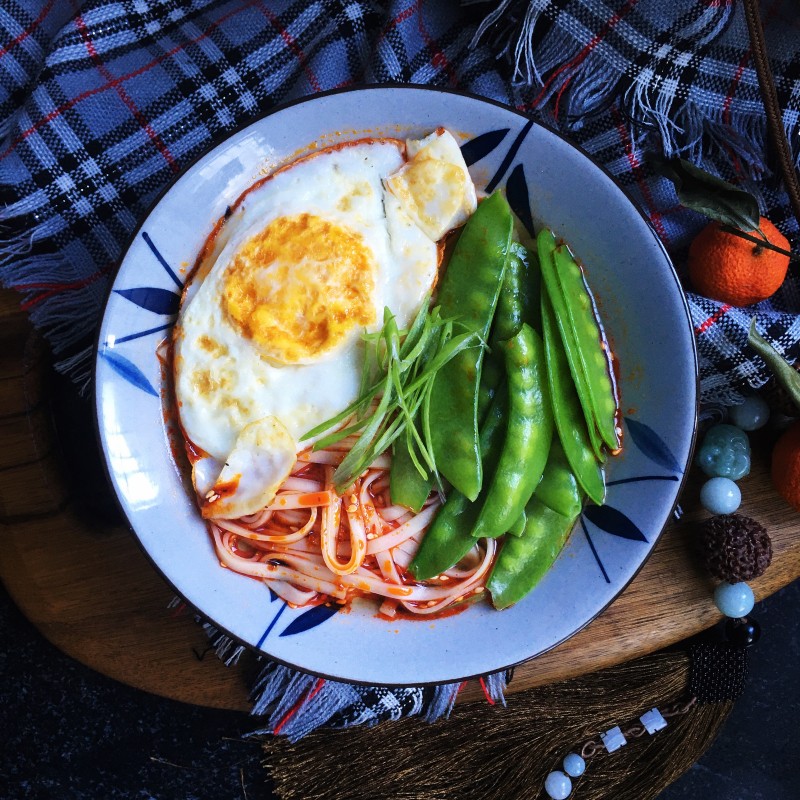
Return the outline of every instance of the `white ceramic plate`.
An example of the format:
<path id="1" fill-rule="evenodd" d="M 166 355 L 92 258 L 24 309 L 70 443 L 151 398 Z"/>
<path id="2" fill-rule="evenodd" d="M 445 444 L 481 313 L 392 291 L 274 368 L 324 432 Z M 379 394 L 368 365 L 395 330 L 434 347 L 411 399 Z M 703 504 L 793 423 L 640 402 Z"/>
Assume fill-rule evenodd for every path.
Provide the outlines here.
<path id="1" fill-rule="evenodd" d="M 696 422 L 697 370 L 691 323 L 679 284 L 664 248 L 641 213 L 602 169 L 556 134 L 511 109 L 471 96 L 434 89 L 392 86 L 333 92 L 280 108 L 228 138 L 197 161 L 170 186 L 138 229 L 114 280 L 99 335 L 96 368 L 96 407 L 100 441 L 113 488 L 132 528 L 150 559 L 183 598 L 223 631 L 273 658 L 308 672 L 347 681 L 408 685 L 450 681 L 492 672 L 531 658 L 573 635 L 613 601 L 645 562 L 673 509 L 692 452 Z M 262 583 L 221 568 L 185 477 L 187 472 L 163 415 L 163 373 L 156 349 L 172 325 L 184 277 L 213 225 L 245 188 L 307 146 L 321 147 L 361 135 L 419 136 L 443 125 L 459 137 L 475 183 L 482 189 L 502 188 L 524 224 L 545 223 L 566 240 L 585 264 L 620 366 L 625 448 L 608 468 L 609 499 L 604 507 L 588 506 L 553 568 L 524 601 L 500 613 L 482 602 L 459 614 L 435 620 L 389 622 L 376 616 L 376 606 L 360 600 L 347 614 L 323 607 L 291 609 Z"/>

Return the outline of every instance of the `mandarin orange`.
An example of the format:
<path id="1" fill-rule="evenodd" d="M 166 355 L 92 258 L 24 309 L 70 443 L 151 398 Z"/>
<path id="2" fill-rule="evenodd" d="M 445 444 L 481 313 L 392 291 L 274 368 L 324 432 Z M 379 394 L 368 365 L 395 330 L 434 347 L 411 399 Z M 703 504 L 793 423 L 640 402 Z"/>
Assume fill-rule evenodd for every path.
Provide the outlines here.
<path id="1" fill-rule="evenodd" d="M 800 511 L 800 419 L 791 425 L 780 437 L 772 450 L 771 475 L 773 483 L 779 494 L 797 510 Z"/>
<path id="2" fill-rule="evenodd" d="M 709 298 L 735 306 L 747 306 L 761 301 L 773 295 L 784 281 L 789 263 L 789 256 L 754 243 L 735 234 L 724 231 L 717 222 L 710 222 L 693 240 L 689 248 L 688 264 L 691 281 L 696 291 Z M 759 227 L 770 243 L 789 251 L 789 242 L 767 218 L 761 216 Z M 759 231 L 748 231 L 751 236 L 760 237 Z"/>

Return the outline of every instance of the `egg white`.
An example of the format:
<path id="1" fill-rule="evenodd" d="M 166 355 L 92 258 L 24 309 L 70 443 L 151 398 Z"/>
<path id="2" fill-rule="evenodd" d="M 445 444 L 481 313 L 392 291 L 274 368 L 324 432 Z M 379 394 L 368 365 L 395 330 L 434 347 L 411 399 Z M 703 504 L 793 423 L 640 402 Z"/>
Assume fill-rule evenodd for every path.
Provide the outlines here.
<path id="1" fill-rule="evenodd" d="M 295 440 L 348 405 L 357 395 L 363 350 L 359 330 L 355 330 L 332 352 L 311 363 L 280 365 L 269 363 L 250 339 L 244 338 L 227 317 L 221 305 L 225 269 L 244 242 L 279 217 L 310 213 L 357 233 L 369 249 L 378 267 L 373 295 L 376 330 L 380 327 L 384 305 L 394 312 L 401 327 L 408 324 L 437 277 L 437 246 L 404 213 L 396 199 L 386 192 L 381 182 L 404 165 L 403 146 L 397 141 L 387 140 L 360 143 L 321 152 L 283 169 L 245 195 L 224 225 L 224 242 L 206 276 L 199 273 L 186 296 L 175 333 L 175 389 L 182 427 L 190 441 L 222 463 L 229 457 L 240 432 L 247 425 L 270 415 L 278 418 Z"/>

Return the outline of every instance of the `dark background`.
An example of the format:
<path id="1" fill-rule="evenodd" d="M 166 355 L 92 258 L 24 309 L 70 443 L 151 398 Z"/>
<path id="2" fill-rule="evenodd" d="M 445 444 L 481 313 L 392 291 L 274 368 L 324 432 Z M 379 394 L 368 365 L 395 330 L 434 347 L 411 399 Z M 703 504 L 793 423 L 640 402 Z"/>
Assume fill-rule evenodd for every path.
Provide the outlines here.
<path id="1" fill-rule="evenodd" d="M 149 695 L 98 674 L 59 652 L 24 618 L 4 590 L 0 588 L 0 631 L 4 645 L 0 660 L 0 740 L 7 738 L 0 751 L 0 799 L 79 800 L 269 800 L 273 799 L 258 743 L 242 737 L 258 725 L 245 714 L 199 708 Z M 751 677 L 747 689 L 712 748 L 693 768 L 662 794 L 660 800 L 797 800 L 800 796 L 800 640 L 797 622 L 800 618 L 800 581 L 755 606 L 754 615 L 762 625 L 762 639 L 751 651 Z"/>

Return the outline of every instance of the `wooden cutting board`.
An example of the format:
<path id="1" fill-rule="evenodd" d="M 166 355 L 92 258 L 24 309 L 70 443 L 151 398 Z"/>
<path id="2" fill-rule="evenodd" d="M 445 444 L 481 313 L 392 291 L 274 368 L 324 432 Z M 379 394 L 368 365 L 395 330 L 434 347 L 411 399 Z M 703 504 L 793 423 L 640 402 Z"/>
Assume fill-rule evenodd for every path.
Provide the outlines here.
<path id="1" fill-rule="evenodd" d="M 208 649 L 208 640 L 188 608 L 168 609 L 173 593 L 146 558 L 132 534 L 115 518 L 101 474 L 90 467 L 98 460 L 93 432 L 62 425 L 56 436 L 53 420 L 64 394 L 55 393 L 46 347 L 31 330 L 12 293 L 0 291 L 0 578 L 24 614 L 59 649 L 97 671 L 142 690 L 193 704 L 248 711 L 247 687 L 258 665 L 249 653 L 235 666 L 225 667 Z M 557 648 L 516 668 L 510 693 L 583 674 L 653 652 L 712 626 L 721 618 L 711 599 L 714 584 L 695 555 L 698 522 L 708 516 L 699 506 L 700 475 L 693 475 L 681 499 L 684 517 L 669 524 L 645 566 L 621 596 L 587 628 Z M 773 565 L 751 584 L 759 600 L 800 576 L 800 516 L 776 495 L 769 480 L 767 458 L 772 436 L 768 432 L 754 437 L 753 472 L 740 483 L 744 498 L 741 512 L 759 520 L 771 533 L 774 551 Z M 481 697 L 478 686 L 468 685 L 459 697 L 460 701 Z"/>

